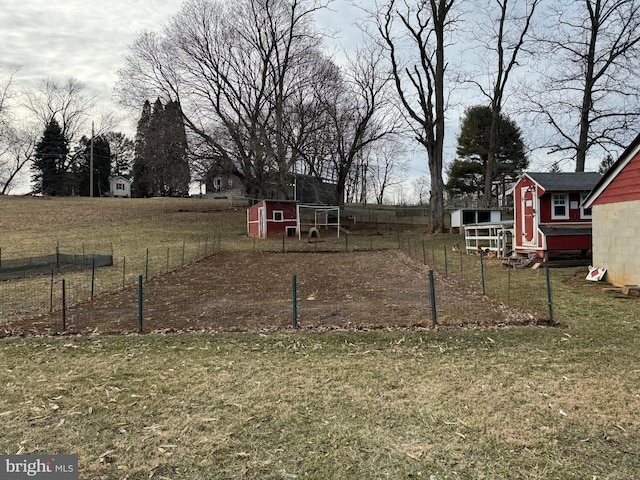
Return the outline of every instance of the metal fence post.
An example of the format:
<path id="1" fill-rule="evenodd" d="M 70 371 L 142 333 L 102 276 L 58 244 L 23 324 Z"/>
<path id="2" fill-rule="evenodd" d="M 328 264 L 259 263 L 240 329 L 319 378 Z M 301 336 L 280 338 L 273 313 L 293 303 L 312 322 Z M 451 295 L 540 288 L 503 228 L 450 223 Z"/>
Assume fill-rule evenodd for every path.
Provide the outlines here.
<path id="1" fill-rule="evenodd" d="M 62 327 L 63 331 L 66 330 L 66 283 L 64 278 L 62 281 Z"/>
<path id="2" fill-rule="evenodd" d="M 483 258 L 484 256 L 481 252 L 480 255 L 481 274 L 482 288 L 483 295 L 486 295 L 485 278 L 484 265 Z"/>
<path id="3" fill-rule="evenodd" d="M 55 269 L 51 268 L 50 291 L 50 309 L 49 313 L 53 313 L 53 308 L 54 298 L 53 300 L 54 292 L 54 270 Z"/>
<path id="4" fill-rule="evenodd" d="M 546 277 L 547 295 L 547 299 L 549 316 L 549 320 L 552 324 L 554 322 L 553 315 L 552 300 L 551 285 L 549 268 L 547 266 L 546 269 Z"/>
<path id="5" fill-rule="evenodd" d="M 292 278 L 292 310 L 293 314 L 292 319 L 293 327 L 298 328 L 297 304 L 297 278 L 295 273 Z"/>
<path id="6" fill-rule="evenodd" d="M 92 267 L 91 286 L 91 299 L 92 301 L 94 297 L 95 285 L 95 258 L 93 258 L 92 261 Z"/>
<path id="7" fill-rule="evenodd" d="M 139 274 L 138 281 L 138 315 L 139 329 L 139 333 L 143 333 L 143 276 Z"/>
<path id="8" fill-rule="evenodd" d="M 437 316 L 436 303 L 435 292 L 434 271 L 429 269 L 430 296 L 431 302 L 431 307 L 432 325 L 434 328 L 437 324 Z"/>

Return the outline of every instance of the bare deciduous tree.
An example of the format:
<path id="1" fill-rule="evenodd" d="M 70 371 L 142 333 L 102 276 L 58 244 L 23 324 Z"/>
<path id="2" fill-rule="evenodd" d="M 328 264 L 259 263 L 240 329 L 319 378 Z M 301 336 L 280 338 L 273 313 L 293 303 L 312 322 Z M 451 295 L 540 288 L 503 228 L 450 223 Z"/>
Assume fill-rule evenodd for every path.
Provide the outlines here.
<path id="1" fill-rule="evenodd" d="M 390 0 L 377 13 L 377 28 L 388 53 L 397 91 L 415 138 L 427 151 L 431 182 L 430 207 L 431 231 L 436 232 L 444 232 L 444 209 L 443 150 L 445 131 L 445 74 L 446 66 L 445 49 L 447 42 L 447 34 L 455 22 L 452 9 L 456 0 L 428 0 L 402 3 Z M 413 56 L 405 55 L 408 50 Z"/>
<path id="2" fill-rule="evenodd" d="M 0 87 L 0 194 L 7 194 L 12 191 L 25 166 L 31 159 L 37 136 L 36 132 L 30 131 L 28 127 L 19 127 L 16 120 L 12 118 L 10 101 L 14 100 L 18 95 L 14 87 L 14 76 L 19 69 L 15 67 L 10 67 L 6 78 Z"/>
<path id="3" fill-rule="evenodd" d="M 497 152 L 500 135 L 499 126 L 508 86 L 513 70 L 519 66 L 518 59 L 524 49 L 535 12 L 542 0 L 479 0 L 476 12 L 477 28 L 470 29 L 474 32 L 474 39 L 487 54 L 479 57 L 486 62 L 481 71 L 468 81 L 474 84 L 487 99 L 491 109 L 491 123 L 489 137 L 484 189 L 482 202 L 485 207 L 491 203 Z M 478 16 L 477 12 L 484 12 L 484 15 Z"/>
<path id="4" fill-rule="evenodd" d="M 123 103 L 131 103 L 132 95 L 140 104 L 153 91 L 156 95 L 180 101 L 187 127 L 203 141 L 199 144 L 208 148 L 208 158 L 222 171 L 235 174 L 243 180 L 248 195 L 267 196 L 274 187 L 284 193 L 290 185 L 296 157 L 288 121 L 290 101 L 311 82 L 306 65 L 317 59 L 320 35 L 314 32 L 311 18 L 314 12 L 324 7 L 325 2 L 320 0 L 269 1 L 243 0 L 233 5 L 221 1 L 207 0 L 188 1 L 161 33 L 141 35 L 130 48 L 125 67 L 120 73 L 119 94 Z"/>
<path id="5" fill-rule="evenodd" d="M 20 179 L 22 173 L 25 167 L 33 158 L 35 146 L 38 137 L 38 133 L 34 128 L 24 127 L 17 128 L 11 127 L 4 130 L 2 138 L 0 142 L 0 194 L 8 194 L 16 187 L 16 181 Z"/>
<path id="6" fill-rule="evenodd" d="M 629 141 L 629 126 L 640 114 L 637 91 L 640 86 L 639 64 L 640 56 L 640 3 L 636 0 L 564 0 L 552 2 L 547 17 L 553 21 L 538 40 L 538 45 L 545 56 L 540 71 L 540 88 L 530 85 L 528 99 L 533 104 L 536 118 L 551 126 L 554 136 L 544 145 L 553 153 L 559 153 L 575 160 L 575 171 L 584 171 L 589 153 L 596 147 L 602 149 L 593 154 L 598 158 L 602 158 L 602 151 L 608 152 L 613 148 L 625 146 Z"/>
<path id="7" fill-rule="evenodd" d="M 52 118 L 56 119 L 61 126 L 63 135 L 71 141 L 80 137 L 83 131 L 88 131 L 87 125 L 91 120 L 97 101 L 97 96 L 87 95 L 85 85 L 76 79 L 70 77 L 64 81 L 51 78 L 44 78 L 38 83 L 36 91 L 26 91 L 24 105 L 35 117 L 43 127 L 49 123 Z"/>
<path id="8" fill-rule="evenodd" d="M 373 189 L 375 196 L 376 204 L 383 204 L 385 198 L 385 194 L 389 188 L 401 183 L 402 176 L 407 167 L 407 161 L 404 156 L 406 152 L 404 146 L 399 142 L 395 140 L 390 140 L 379 146 L 371 153 L 367 167 L 367 175 L 369 182 Z"/>

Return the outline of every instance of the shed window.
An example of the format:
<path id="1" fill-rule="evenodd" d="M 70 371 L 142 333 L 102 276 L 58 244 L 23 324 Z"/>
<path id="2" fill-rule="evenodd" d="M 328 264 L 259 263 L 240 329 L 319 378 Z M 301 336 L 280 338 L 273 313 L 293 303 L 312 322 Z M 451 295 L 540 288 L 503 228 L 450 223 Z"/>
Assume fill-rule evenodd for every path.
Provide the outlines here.
<path id="1" fill-rule="evenodd" d="M 125 187 L 124 183 L 116 183 L 116 190 L 123 190 L 124 192 L 125 188 Z"/>
<path id="2" fill-rule="evenodd" d="M 273 220 L 276 221 L 282 221 L 283 219 L 283 211 L 274 211 L 273 214 Z"/>
<path id="3" fill-rule="evenodd" d="M 590 208 L 584 208 L 583 204 L 588 194 L 586 193 L 581 193 L 580 200 L 581 218 L 592 218 L 592 209 Z"/>
<path id="4" fill-rule="evenodd" d="M 553 194 L 552 199 L 552 219 L 565 219 L 569 218 L 568 209 L 568 194 Z"/>

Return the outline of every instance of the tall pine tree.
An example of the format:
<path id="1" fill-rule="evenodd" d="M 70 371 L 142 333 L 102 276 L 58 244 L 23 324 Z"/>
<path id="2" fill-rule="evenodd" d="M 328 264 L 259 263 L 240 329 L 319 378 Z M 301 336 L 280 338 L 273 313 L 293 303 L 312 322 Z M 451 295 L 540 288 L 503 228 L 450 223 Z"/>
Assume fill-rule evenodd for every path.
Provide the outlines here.
<path id="1" fill-rule="evenodd" d="M 149 148 L 148 144 L 150 143 L 149 133 L 151 117 L 151 106 L 149 101 L 145 101 L 142 110 L 141 116 L 138 122 L 136 134 L 134 160 L 132 170 L 133 181 L 132 186 L 132 195 L 135 197 L 148 197 L 152 196 L 152 191 L 149 178 L 151 174 L 149 167 L 150 160 L 148 152 Z"/>
<path id="2" fill-rule="evenodd" d="M 33 180 L 35 181 L 34 192 L 52 196 L 69 195 L 73 192 L 73 178 L 68 169 L 68 158 L 69 150 L 68 141 L 64 135 L 60 126 L 53 117 L 46 126 L 42 137 L 36 146 L 32 170 L 34 170 Z"/>
<path id="3" fill-rule="evenodd" d="M 484 106 L 474 106 L 466 109 L 458 141 L 458 146 L 456 151 L 458 156 L 449 167 L 446 189 L 450 197 L 470 196 L 478 200 L 482 197 L 484 190 L 486 167 L 488 157 L 491 120 L 492 113 L 490 107 Z M 498 191 L 504 192 L 508 183 L 515 180 L 529 164 L 520 130 L 514 122 L 506 116 L 501 114 L 499 121 L 497 150 L 495 154 L 496 163 L 493 170 L 492 182 L 499 185 Z M 496 202 L 491 201 L 487 204 L 492 205 Z"/>
<path id="4" fill-rule="evenodd" d="M 187 153 L 187 145 L 186 134 L 179 103 L 170 100 L 165 107 L 158 97 L 152 106 L 148 101 L 144 104 L 142 114 L 138 124 L 135 149 L 135 157 L 133 167 L 133 188 L 134 196 L 142 197 L 161 196 L 187 196 L 189 187 L 190 175 Z"/>

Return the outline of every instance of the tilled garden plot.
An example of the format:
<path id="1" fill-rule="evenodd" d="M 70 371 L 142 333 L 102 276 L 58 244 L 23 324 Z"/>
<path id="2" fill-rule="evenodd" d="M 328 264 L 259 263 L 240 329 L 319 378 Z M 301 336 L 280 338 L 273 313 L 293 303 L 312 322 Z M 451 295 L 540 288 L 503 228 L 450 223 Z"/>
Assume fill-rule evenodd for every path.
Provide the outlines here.
<path id="1" fill-rule="evenodd" d="M 295 274 L 297 299 L 297 327 L 306 330 L 429 328 L 433 327 L 428 268 L 396 250 L 333 253 L 264 253 L 220 252 L 187 267 L 162 274 L 143 284 L 142 332 L 179 332 L 186 331 L 225 332 L 234 331 L 269 332 L 294 328 L 293 307 L 293 279 Z M 435 274 L 436 312 L 438 325 L 442 327 L 516 325 L 542 322 L 529 313 L 497 303 L 449 278 Z M 97 297 L 93 301 L 70 306 L 65 314 L 64 331 L 70 333 L 127 333 L 140 331 L 138 288 L 131 287 Z M 3 327 L 3 335 L 24 335 L 55 334 L 63 332 L 62 311 L 35 319 L 11 323 Z"/>

